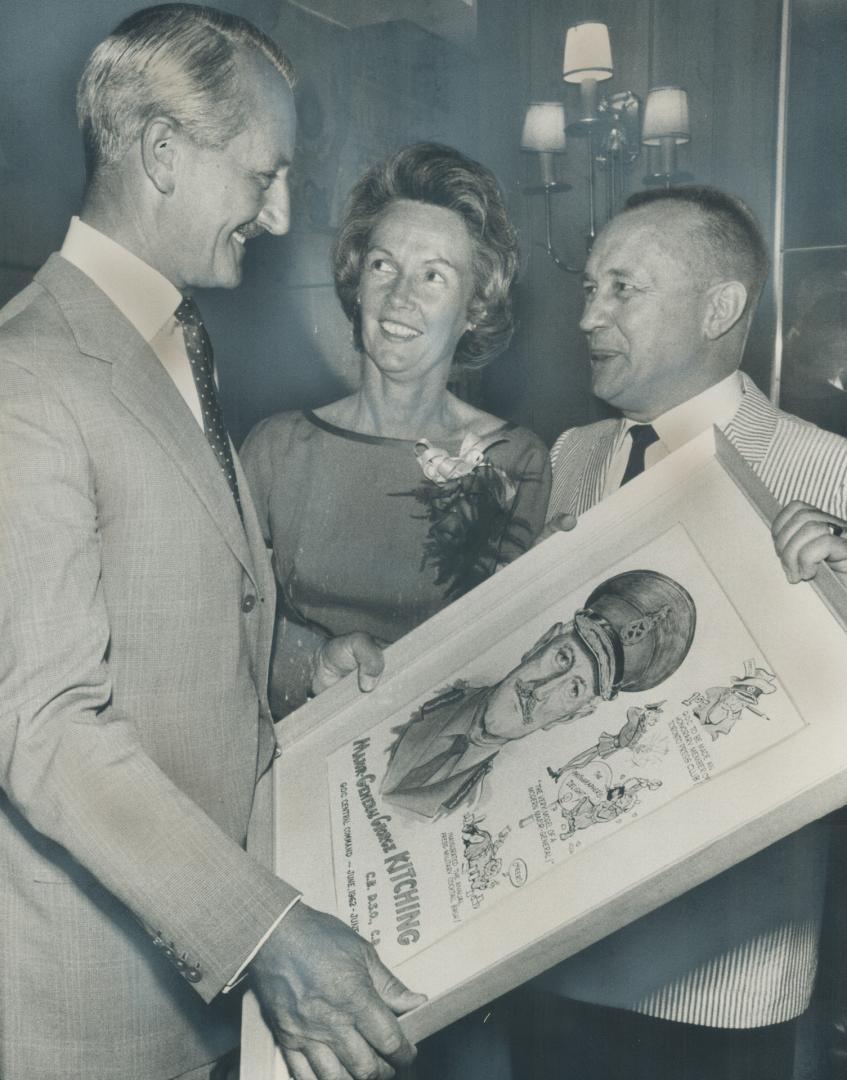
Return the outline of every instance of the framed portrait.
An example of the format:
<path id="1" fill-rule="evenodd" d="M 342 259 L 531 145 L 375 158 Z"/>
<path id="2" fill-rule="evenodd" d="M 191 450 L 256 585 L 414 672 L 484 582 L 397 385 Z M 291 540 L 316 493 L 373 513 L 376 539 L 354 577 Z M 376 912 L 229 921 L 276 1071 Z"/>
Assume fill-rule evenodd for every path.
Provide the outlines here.
<path id="1" fill-rule="evenodd" d="M 847 790 L 847 741 L 843 736 L 843 703 L 847 698 L 847 590 L 825 566 L 815 582 L 789 586 L 773 548 L 769 525 L 778 507 L 718 431 L 701 436 L 583 515 L 574 531 L 552 537 L 388 649 L 381 685 L 363 696 L 348 678 L 284 721 L 283 754 L 275 766 L 275 870 L 302 891 L 307 904 L 333 912 L 374 944 L 384 960 L 408 986 L 428 994 L 429 1002 L 401 1019 L 409 1038 L 417 1041 L 843 803 Z M 245 1003 L 242 1068 L 256 1080 L 287 1075 L 253 998 Z"/>

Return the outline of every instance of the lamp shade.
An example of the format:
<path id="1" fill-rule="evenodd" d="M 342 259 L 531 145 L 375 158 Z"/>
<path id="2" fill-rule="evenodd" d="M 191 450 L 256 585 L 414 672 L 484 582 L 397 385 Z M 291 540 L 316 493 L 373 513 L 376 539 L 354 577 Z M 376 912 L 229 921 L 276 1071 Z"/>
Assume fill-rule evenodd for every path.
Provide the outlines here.
<path id="1" fill-rule="evenodd" d="M 564 150 L 566 142 L 565 131 L 565 108 L 560 102 L 534 102 L 529 105 L 524 121 L 521 142 L 522 149 L 538 152 L 560 152 Z"/>
<path id="2" fill-rule="evenodd" d="M 689 142 L 690 134 L 688 99 L 686 91 L 677 87 L 659 87 L 650 90 L 645 103 L 642 130 L 642 142 L 646 145 L 660 145 L 663 140 L 672 139 L 677 145 Z"/>
<path id="3" fill-rule="evenodd" d="M 611 78 L 613 73 L 611 50 L 608 28 L 605 24 L 596 22 L 583 22 L 570 27 L 566 33 L 563 68 L 563 80 L 572 83 L 582 83 L 588 80 L 602 81 Z"/>

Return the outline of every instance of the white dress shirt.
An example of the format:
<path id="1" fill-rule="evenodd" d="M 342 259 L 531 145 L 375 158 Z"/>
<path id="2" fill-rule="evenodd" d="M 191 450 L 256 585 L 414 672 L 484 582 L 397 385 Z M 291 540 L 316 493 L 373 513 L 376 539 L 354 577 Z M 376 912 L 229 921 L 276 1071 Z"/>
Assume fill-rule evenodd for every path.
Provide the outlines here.
<path id="1" fill-rule="evenodd" d="M 737 412 L 743 397 L 743 384 L 740 372 L 736 371 L 696 396 L 669 410 L 651 422 L 659 438 L 647 448 L 645 454 L 645 469 L 649 468 L 712 426 L 724 427 Z M 629 430 L 640 422 L 624 418 L 608 468 L 603 496 L 607 497 L 619 488 L 625 472 L 632 444 Z"/>
<path id="2" fill-rule="evenodd" d="M 173 315 L 183 298 L 182 293 L 161 274 L 128 250 L 75 216 L 71 220 L 60 254 L 89 277 L 112 302 L 149 345 L 167 371 L 198 424 L 203 427 L 201 407 L 184 342 L 182 328 Z"/>

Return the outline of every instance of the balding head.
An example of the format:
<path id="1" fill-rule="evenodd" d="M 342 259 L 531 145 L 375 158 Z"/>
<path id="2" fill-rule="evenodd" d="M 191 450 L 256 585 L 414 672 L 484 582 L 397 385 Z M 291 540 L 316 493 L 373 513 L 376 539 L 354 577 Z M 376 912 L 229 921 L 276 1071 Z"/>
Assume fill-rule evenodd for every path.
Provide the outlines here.
<path id="1" fill-rule="evenodd" d="M 673 231 L 684 243 L 677 251 L 689 265 L 691 274 L 707 285 L 730 280 L 738 280 L 746 287 L 748 295 L 747 311 L 751 316 L 769 271 L 769 258 L 766 244 L 760 228 L 752 212 L 742 201 L 715 188 L 701 184 L 668 189 L 653 189 L 634 193 L 627 201 L 623 214 L 650 210 L 668 231 Z"/>

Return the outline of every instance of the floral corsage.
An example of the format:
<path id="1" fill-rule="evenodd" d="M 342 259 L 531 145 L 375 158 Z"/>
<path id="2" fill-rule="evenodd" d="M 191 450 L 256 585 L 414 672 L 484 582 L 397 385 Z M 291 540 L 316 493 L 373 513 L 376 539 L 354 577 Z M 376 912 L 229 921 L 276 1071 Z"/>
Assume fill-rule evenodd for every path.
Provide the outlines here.
<path id="1" fill-rule="evenodd" d="M 467 434 L 463 440 L 458 455 L 452 455 L 421 437 L 415 444 L 416 458 L 427 481 L 410 493 L 425 509 L 430 525 L 424 545 L 422 567 L 433 566 L 436 571 L 436 585 L 447 585 L 445 594 L 448 599 L 456 599 L 488 577 L 501 565 L 500 553 L 505 543 L 527 547 L 530 539 L 529 524 L 513 514 L 517 489 L 505 471 L 491 463 L 485 455 L 491 447 L 507 440 L 502 436 L 486 439 Z"/>

